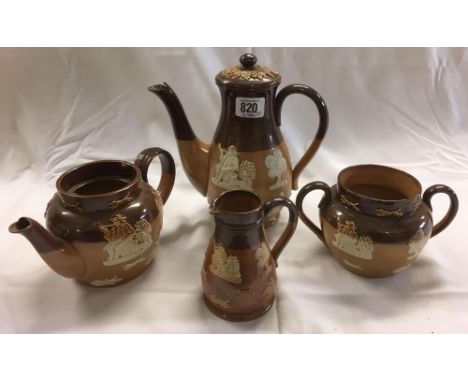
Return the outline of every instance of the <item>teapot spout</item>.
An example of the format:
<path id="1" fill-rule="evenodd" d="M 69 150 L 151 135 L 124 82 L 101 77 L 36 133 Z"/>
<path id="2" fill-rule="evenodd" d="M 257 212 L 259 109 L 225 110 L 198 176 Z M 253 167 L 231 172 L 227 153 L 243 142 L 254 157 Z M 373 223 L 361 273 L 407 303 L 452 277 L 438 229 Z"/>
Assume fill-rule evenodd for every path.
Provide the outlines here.
<path id="1" fill-rule="evenodd" d="M 81 278 L 85 273 L 86 269 L 83 260 L 74 247 L 53 235 L 35 220 L 26 217 L 22 217 L 17 221 L 9 226 L 9 232 L 21 234 L 28 239 L 42 258 L 55 272 L 64 277 L 71 278 Z"/>
<path id="2" fill-rule="evenodd" d="M 177 144 L 183 167 L 190 181 L 194 186 L 202 195 L 206 195 L 208 179 L 209 145 L 199 140 L 194 133 L 179 99 L 173 90 L 167 83 L 149 86 L 148 90 L 158 96 L 164 104 L 170 116 L 174 133 L 177 140 Z"/>

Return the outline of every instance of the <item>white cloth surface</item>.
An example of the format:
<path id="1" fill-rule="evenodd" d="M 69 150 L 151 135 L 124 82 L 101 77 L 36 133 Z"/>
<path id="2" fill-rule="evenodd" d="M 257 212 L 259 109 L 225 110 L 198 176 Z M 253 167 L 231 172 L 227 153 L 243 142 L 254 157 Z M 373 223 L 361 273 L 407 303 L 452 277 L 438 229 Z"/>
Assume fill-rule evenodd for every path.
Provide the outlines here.
<path id="1" fill-rule="evenodd" d="M 468 267 L 466 221 L 468 193 L 468 49 L 365 49 L 231 48 L 225 49 L 141 48 L 135 49 L 0 49 L 0 219 L 0 332 L 78 332 L 251 333 L 319 333 L 468 332 Z M 219 118 L 220 99 L 214 76 L 248 50 L 257 55 L 259 63 L 275 68 L 282 74 L 282 86 L 292 83 L 306 83 L 320 92 L 329 107 L 330 127 L 321 148 L 300 177 L 300 187 L 313 180 L 322 180 L 334 185 L 338 171 L 352 164 L 373 163 L 397 167 L 416 176 L 424 188 L 441 182 L 453 188 L 461 201 L 458 216 L 444 232 L 429 241 L 413 267 L 388 279 L 366 279 L 348 272 L 334 260 L 323 245 L 302 222 L 278 261 L 278 297 L 269 314 L 248 323 L 231 323 L 215 317 L 205 307 L 201 297 L 200 268 L 213 225 L 206 200 L 192 188 L 183 171 L 167 113 L 160 100 L 147 91 L 147 86 L 165 81 L 175 89 L 198 136 L 210 142 Z M 43 223 L 46 204 L 54 193 L 56 177 L 71 166 L 97 159 L 123 159 L 132 161 L 143 148 L 159 145 L 172 153 L 178 167 L 174 190 L 165 206 L 163 231 L 155 262 L 139 278 L 118 287 L 97 289 L 60 277 L 48 268 L 25 238 L 8 233 L 7 226 L 21 216 L 29 216 Z M 282 130 L 295 164 L 316 132 L 318 114 L 309 100 L 298 95 L 290 97 L 283 107 Z M 444 195 L 433 199 L 435 222 L 445 214 L 449 201 Z M 306 211 L 317 222 L 320 191 L 307 198 Z M 160 173 L 157 160 L 152 166 L 150 179 L 155 185 Z M 286 217 L 268 234 L 271 238 L 280 232 Z"/>

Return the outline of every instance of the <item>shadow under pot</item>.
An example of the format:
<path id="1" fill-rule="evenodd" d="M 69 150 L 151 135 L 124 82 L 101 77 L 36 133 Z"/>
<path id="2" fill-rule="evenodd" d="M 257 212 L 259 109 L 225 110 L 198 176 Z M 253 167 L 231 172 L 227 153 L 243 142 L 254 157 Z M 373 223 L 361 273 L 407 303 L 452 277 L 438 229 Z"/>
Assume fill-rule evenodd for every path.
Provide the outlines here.
<path id="1" fill-rule="evenodd" d="M 337 184 L 331 187 L 320 181 L 310 183 L 303 187 L 298 194 L 296 202 L 301 220 L 323 241 L 337 261 L 348 270 L 360 275 L 370 277 L 384 277 L 391 276 L 411 266 L 429 239 L 444 230 L 452 221 L 458 211 L 458 199 L 452 189 L 444 185 L 433 185 L 426 190 L 421 198 L 422 188 L 417 179 L 405 172 L 389 167 L 374 165 L 357 165 L 342 170 L 338 176 Z M 303 210 L 303 200 L 308 193 L 317 189 L 324 191 L 324 195 L 319 205 L 321 230 L 308 218 Z M 446 193 L 450 200 L 449 210 L 438 224 L 433 225 L 431 199 L 435 193 Z"/>
<path id="2" fill-rule="evenodd" d="M 207 248 L 201 274 L 205 303 L 214 314 L 224 319 L 234 321 L 245 321 L 254 319 L 265 314 L 272 307 L 276 294 L 276 269 L 278 257 L 292 236 L 296 228 L 298 219 L 296 207 L 289 199 L 282 197 L 273 198 L 263 204 L 259 196 L 249 191 L 237 190 L 223 193 L 212 203 L 211 212 L 214 216 L 215 224 L 215 230 Z M 289 212 L 289 220 L 286 227 L 276 243 L 271 249 L 266 240 L 264 226 L 266 217 L 278 206 L 285 206 Z"/>
<path id="3" fill-rule="evenodd" d="M 133 164 L 125 161 L 115 160 L 105 160 L 92 162 L 78 166 L 64 173 L 56 182 L 57 191 L 47 206 L 45 215 L 47 230 L 33 219 L 23 217 L 9 227 L 9 232 L 22 234 L 30 241 L 44 261 L 58 274 L 97 287 L 111 286 L 123 283 L 136 277 L 146 269 L 153 259 L 158 243 L 163 220 L 163 205 L 170 195 L 175 178 L 175 166 L 171 155 L 166 151 L 159 148 L 150 148 L 141 152 Z M 153 157 L 159 157 L 162 167 L 162 175 L 157 189 L 152 188 L 148 183 L 147 172 Z"/>

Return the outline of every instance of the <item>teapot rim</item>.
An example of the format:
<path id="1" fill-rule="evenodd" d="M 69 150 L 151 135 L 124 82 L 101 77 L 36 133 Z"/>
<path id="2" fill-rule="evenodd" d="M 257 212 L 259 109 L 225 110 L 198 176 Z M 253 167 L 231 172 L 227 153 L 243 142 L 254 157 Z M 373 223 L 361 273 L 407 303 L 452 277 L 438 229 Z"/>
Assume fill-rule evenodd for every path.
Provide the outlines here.
<path id="1" fill-rule="evenodd" d="M 107 197 L 125 192 L 130 192 L 136 187 L 142 178 L 140 168 L 132 163 L 124 160 L 111 159 L 107 160 L 98 160 L 84 163 L 73 167 L 67 170 L 60 175 L 56 182 L 56 186 L 57 190 L 61 195 L 72 198 L 89 199 Z M 71 192 L 63 186 L 64 179 L 74 173 L 81 169 L 88 167 L 105 165 L 106 164 L 113 164 L 121 166 L 127 166 L 134 172 L 134 176 L 130 177 L 131 181 L 126 185 L 108 192 L 97 193 L 93 194 L 82 194 L 74 192 Z"/>

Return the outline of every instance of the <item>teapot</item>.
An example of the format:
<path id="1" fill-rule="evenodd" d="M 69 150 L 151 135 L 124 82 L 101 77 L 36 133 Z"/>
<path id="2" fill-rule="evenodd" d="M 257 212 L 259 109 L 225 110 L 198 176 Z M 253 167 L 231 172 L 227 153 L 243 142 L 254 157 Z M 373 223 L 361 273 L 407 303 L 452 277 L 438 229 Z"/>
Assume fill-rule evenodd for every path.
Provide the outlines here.
<path id="1" fill-rule="evenodd" d="M 145 270 L 153 259 L 162 226 L 163 205 L 170 195 L 175 180 L 175 167 L 173 159 L 167 151 L 154 147 L 142 151 L 133 164 L 129 162 L 117 160 L 105 160 L 90 162 L 68 170 L 59 177 L 56 183 L 57 191 L 47 206 L 45 214 L 47 229 L 31 218 L 23 217 L 9 226 L 9 232 L 23 235 L 28 239 L 45 262 L 59 275 L 96 287 L 105 287 L 120 284 L 135 278 Z M 148 184 L 147 172 L 153 157 L 159 157 L 162 169 L 161 179 L 156 190 Z"/>
<path id="2" fill-rule="evenodd" d="M 244 190 L 257 193 L 264 202 L 276 196 L 289 197 L 292 189 L 298 189 L 298 176 L 315 154 L 320 146 L 328 128 L 328 113 L 326 104 L 318 92 L 306 85 L 294 84 L 285 87 L 276 95 L 281 79 L 280 74 L 265 66 L 256 64 L 257 58 L 252 54 L 247 53 L 240 57 L 240 64 L 226 68 L 217 74 L 216 83 L 220 89 L 222 104 L 219 121 L 211 144 L 205 143 L 198 139 L 194 133 L 179 99 L 173 90 L 167 83 L 151 86 L 147 89 L 160 97 L 169 112 L 183 167 L 191 183 L 202 195 L 206 196 L 210 204 L 223 192 L 233 190 Z M 314 101 L 319 113 L 319 125 L 314 139 L 296 166 L 292 168 L 289 153 L 280 130 L 282 104 L 290 94 L 302 94 Z M 265 224 L 268 226 L 275 223 L 279 215 L 279 211 L 273 211 Z"/>

